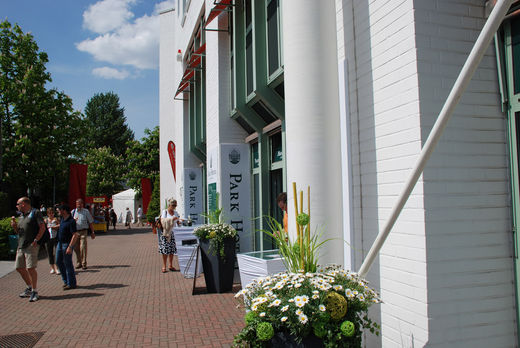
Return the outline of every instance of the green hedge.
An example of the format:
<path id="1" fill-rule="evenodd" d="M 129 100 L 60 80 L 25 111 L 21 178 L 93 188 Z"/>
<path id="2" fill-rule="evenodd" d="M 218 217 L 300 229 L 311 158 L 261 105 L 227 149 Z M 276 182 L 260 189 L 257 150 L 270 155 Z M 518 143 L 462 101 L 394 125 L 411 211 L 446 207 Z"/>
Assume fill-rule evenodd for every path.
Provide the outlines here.
<path id="1" fill-rule="evenodd" d="M 7 217 L 0 220 L 0 260 L 14 260 L 14 255 L 9 254 L 9 235 L 15 234 L 12 228 L 10 224 L 11 217 Z"/>

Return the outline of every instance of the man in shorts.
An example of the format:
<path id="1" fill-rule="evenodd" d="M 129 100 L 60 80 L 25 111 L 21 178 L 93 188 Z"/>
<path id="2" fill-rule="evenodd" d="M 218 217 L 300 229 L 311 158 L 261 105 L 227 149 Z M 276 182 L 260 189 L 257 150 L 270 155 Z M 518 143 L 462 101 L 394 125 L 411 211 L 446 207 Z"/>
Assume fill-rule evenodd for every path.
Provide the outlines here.
<path id="1" fill-rule="evenodd" d="M 39 298 L 37 290 L 37 273 L 36 269 L 37 265 L 39 248 L 38 241 L 42 238 L 45 231 L 45 224 L 42 215 L 38 209 L 33 209 L 29 197 L 22 197 L 17 202 L 17 208 L 22 214 L 18 220 L 13 216 L 11 220 L 11 225 L 18 235 L 18 244 L 15 265 L 17 271 L 18 271 L 28 287 L 18 296 L 23 297 L 30 297 L 30 302 L 38 301 Z"/>

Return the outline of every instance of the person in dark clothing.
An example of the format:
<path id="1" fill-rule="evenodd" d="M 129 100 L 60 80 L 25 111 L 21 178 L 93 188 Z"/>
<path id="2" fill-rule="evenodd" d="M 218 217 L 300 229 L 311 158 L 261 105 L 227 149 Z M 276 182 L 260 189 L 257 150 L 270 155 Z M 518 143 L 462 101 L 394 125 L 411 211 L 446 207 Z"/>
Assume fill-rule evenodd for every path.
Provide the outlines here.
<path id="1" fill-rule="evenodd" d="M 67 204 L 63 204 L 58 209 L 62 218 L 60 224 L 57 236 L 56 262 L 61 273 L 62 279 L 64 283 L 63 288 L 65 290 L 74 289 L 77 285 L 74 266 L 73 267 L 72 254 L 74 249 L 74 245 L 78 242 L 80 236 L 76 228 L 76 222 L 70 214 L 70 208 Z"/>
<path id="2" fill-rule="evenodd" d="M 113 230 L 117 229 L 116 228 L 117 216 L 113 208 L 111 208 L 110 211 L 110 219 L 112 223 L 113 227 Z"/>

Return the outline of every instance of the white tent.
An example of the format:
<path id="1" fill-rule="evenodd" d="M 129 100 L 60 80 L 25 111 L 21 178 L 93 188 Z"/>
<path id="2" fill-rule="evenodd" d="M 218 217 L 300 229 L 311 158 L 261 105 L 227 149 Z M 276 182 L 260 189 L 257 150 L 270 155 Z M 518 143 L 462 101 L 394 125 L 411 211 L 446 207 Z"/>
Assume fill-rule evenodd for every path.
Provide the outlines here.
<path id="1" fill-rule="evenodd" d="M 112 198 L 112 206 L 118 218 L 118 222 L 124 222 L 126 214 L 126 208 L 128 207 L 132 213 L 135 223 L 136 219 L 136 215 L 139 204 L 142 204 L 141 199 L 136 199 L 135 196 L 136 192 L 132 189 L 126 190 L 113 195 Z"/>

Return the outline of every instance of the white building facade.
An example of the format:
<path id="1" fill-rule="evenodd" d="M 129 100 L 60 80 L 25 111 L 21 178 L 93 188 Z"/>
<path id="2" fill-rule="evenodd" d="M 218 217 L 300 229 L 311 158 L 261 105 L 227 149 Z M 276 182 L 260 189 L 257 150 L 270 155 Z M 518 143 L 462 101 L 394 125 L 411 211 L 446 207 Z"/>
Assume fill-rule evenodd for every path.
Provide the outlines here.
<path id="1" fill-rule="evenodd" d="M 311 221 L 334 241 L 326 243 L 320 258 L 322 263 L 336 262 L 354 271 L 358 270 L 400 193 L 453 84 L 485 22 L 488 9 L 484 0 L 375 0 L 371 1 L 337 0 L 177 0 L 175 9 L 161 13 L 160 89 L 161 202 L 172 196 L 179 201 L 179 211 L 183 217 L 222 206 L 224 217 L 240 231 L 240 251 L 271 249 L 272 241 L 263 234 L 264 216 L 282 217 L 275 198 L 284 190 L 288 196 L 289 217 L 294 216 L 292 182 L 307 195 L 307 187 L 311 188 Z M 516 116 L 520 116 L 520 76 L 515 57 L 520 61 L 520 20 L 514 4 L 462 97 L 442 137 L 366 279 L 381 293 L 383 303 L 372 308 L 372 316 L 382 325 L 381 336 L 366 335 L 366 347 L 518 347 L 516 220 L 519 215 L 517 136 Z"/>

